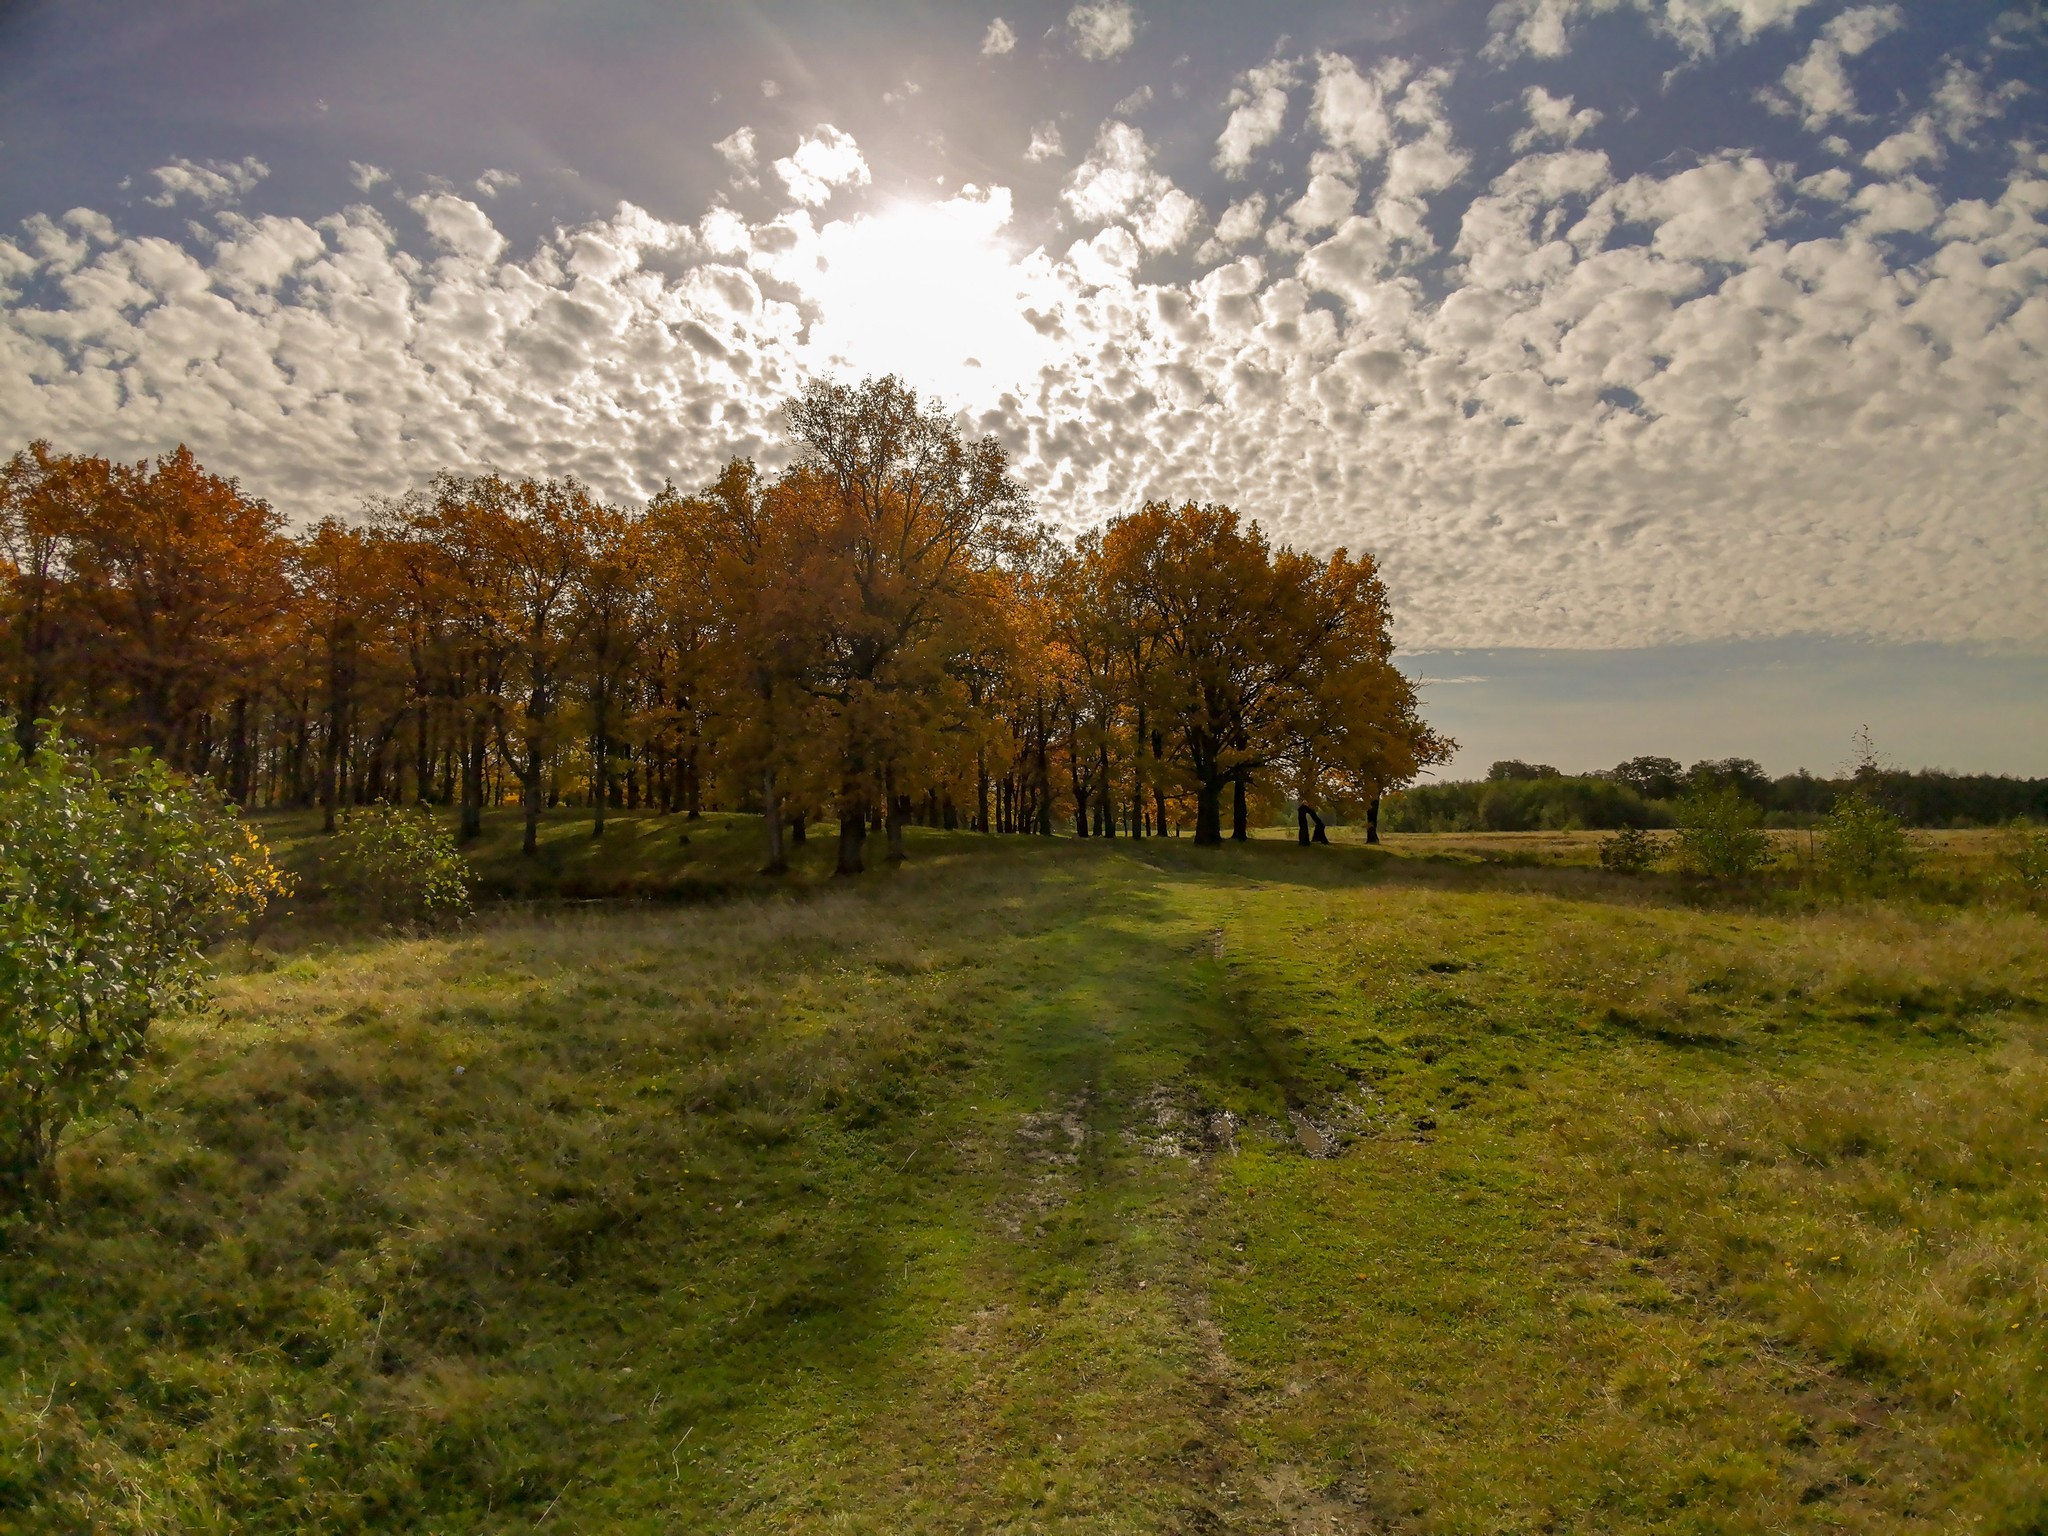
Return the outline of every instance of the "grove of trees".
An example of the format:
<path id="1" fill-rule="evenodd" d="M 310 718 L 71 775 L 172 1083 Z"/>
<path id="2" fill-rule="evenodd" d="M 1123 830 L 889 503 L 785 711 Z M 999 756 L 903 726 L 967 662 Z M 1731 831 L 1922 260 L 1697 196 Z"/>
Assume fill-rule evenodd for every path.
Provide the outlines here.
<path id="1" fill-rule="evenodd" d="M 908 822 L 1008 833 L 1157 836 L 1185 827 L 1212 844 L 1293 803 L 1342 814 L 1368 811 L 1452 747 L 1420 720 L 1412 687 L 1392 665 L 1387 595 L 1370 558 L 1276 548 L 1258 525 L 1219 505 L 1154 503 L 1070 544 L 1039 523 L 997 440 L 966 438 L 952 420 L 888 377 L 856 386 L 813 383 L 786 410 L 796 460 L 774 476 L 739 458 L 699 491 L 666 487 L 643 506 L 615 506 L 574 479 L 448 471 L 415 492 L 292 532 L 283 513 L 203 468 L 186 448 L 134 465 L 30 444 L 0 471 L 0 706 L 29 750 L 47 718 L 105 749 L 140 745 L 244 807 L 317 806 L 331 831 L 345 806 L 383 802 L 456 807 L 461 837 L 477 836 L 486 807 L 520 806 L 529 853 L 545 808 L 580 805 L 601 837 L 608 809 L 760 811 L 771 871 L 821 817 L 837 823 L 839 870 L 860 872 L 871 833 L 899 859 Z"/>
<path id="2" fill-rule="evenodd" d="M 1410 789 L 1391 806 L 1390 829 L 1405 832 L 1527 831 L 1672 827 L 1679 823 L 1681 805 L 1689 798 L 1727 790 L 1755 809 L 1766 824 L 1776 827 L 1818 826 L 1849 798 L 1860 796 L 1910 827 L 2000 826 L 2017 819 L 2048 822 L 2048 779 L 1896 769 L 1870 762 L 1833 778 L 1802 771 L 1773 778 L 1749 758 L 1702 760 L 1687 767 L 1670 757 L 1640 756 L 1601 772 L 1567 776 L 1550 765 L 1508 760 L 1493 763 L 1484 781 L 1435 783 Z"/>

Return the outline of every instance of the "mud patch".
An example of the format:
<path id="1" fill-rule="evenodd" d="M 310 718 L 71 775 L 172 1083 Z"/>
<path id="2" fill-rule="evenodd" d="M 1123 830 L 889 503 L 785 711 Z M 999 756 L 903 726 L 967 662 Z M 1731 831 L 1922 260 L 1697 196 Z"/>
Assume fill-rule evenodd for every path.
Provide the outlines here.
<path id="1" fill-rule="evenodd" d="M 1182 1088 L 1163 1083 L 1154 1086 L 1134 1109 L 1133 1123 L 1120 1133 L 1124 1142 L 1143 1154 L 1199 1163 L 1203 1158 L 1220 1153 L 1235 1153 L 1239 1118 L 1227 1110 L 1213 1110 Z"/>

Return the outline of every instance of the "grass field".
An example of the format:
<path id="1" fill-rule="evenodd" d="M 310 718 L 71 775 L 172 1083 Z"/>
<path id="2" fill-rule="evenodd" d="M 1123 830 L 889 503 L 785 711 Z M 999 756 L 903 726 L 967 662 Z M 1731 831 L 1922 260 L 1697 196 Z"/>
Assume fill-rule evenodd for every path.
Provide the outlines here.
<path id="1" fill-rule="evenodd" d="M 65 1155 L 66 1220 L 8 1234 L 0 1272 L 0 1531 L 1469 1532 L 2048 1531 L 2048 924 L 2009 906 L 1704 900 L 1671 881 L 1601 875 L 1578 842 L 1402 837 L 1383 849 L 983 838 L 912 831 L 908 865 L 835 884 L 818 838 L 780 893 L 756 877 L 757 822 L 622 816 L 601 844 L 565 815 L 530 865 L 497 820 L 475 857 L 494 902 L 464 931 L 432 939 L 351 935 L 308 915 L 228 952 L 214 1012 L 169 1024 L 129 1111 L 82 1131 Z M 286 858 L 317 875 L 318 837 L 292 820 L 271 829 Z"/>

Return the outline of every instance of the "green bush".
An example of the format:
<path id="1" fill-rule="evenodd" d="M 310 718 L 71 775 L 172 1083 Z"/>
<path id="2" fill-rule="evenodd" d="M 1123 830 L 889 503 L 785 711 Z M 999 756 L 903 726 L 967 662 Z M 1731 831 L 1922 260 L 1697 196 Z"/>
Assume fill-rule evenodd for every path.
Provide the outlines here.
<path id="1" fill-rule="evenodd" d="M 1619 873 L 1636 874 L 1652 869 L 1662 853 L 1658 842 L 1641 828 L 1629 827 L 1602 841 L 1599 847 L 1599 859 L 1602 867 Z"/>
<path id="2" fill-rule="evenodd" d="M 228 927 L 259 912 L 287 887 L 258 838 L 207 788 L 182 781 L 147 753 L 135 752 L 103 768 L 84 750 L 53 731 L 32 755 L 21 751 L 10 724 L 0 721 L 0 939 L 0 1210 L 16 1212 L 54 1199 L 56 1146 L 68 1124 L 108 1106 L 142 1058 L 153 1019 L 199 998 L 205 975 L 204 952 Z"/>
<path id="3" fill-rule="evenodd" d="M 2006 878 L 2030 903 L 2048 899 L 2048 830 L 2016 820 L 2007 827 L 2004 845 L 1999 855 L 2006 872 Z"/>
<path id="4" fill-rule="evenodd" d="M 1754 873 L 1769 861 L 1773 852 L 1769 835 L 1762 829 L 1760 808 L 1734 787 L 1708 788 L 1682 798 L 1677 808 L 1679 858 L 1683 868 L 1714 879 L 1742 879 Z"/>
<path id="5" fill-rule="evenodd" d="M 1880 888 L 1910 876 L 1916 853 L 1899 819 L 1859 788 L 1839 797 L 1819 825 L 1817 841 L 1818 861 L 1823 874 L 1840 887 L 1855 890 Z"/>
<path id="6" fill-rule="evenodd" d="M 468 865 L 458 851 L 451 832 L 425 811 L 374 805 L 350 810 L 342 820 L 327 882 L 329 894 L 343 908 L 376 923 L 405 926 L 434 926 L 460 919 L 472 909 L 472 881 Z"/>

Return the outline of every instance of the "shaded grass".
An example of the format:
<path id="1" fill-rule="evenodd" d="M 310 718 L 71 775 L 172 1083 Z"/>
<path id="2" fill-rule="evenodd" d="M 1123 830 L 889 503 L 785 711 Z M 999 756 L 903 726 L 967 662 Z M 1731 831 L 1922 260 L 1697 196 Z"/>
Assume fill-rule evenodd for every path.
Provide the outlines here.
<path id="1" fill-rule="evenodd" d="M 2013 912 L 1703 910 L 1597 871 L 1433 862 L 1357 849 L 1016 842 L 913 833 L 913 864 L 849 887 L 807 867 L 785 890 L 683 906 L 499 911 L 450 937 L 375 940 L 290 925 L 237 955 L 213 1015 L 173 1025 L 133 1104 L 67 1153 L 68 1219 L 0 1255 L 0 1526 L 37 1530 L 306 1530 L 1163 1531 L 2035 1529 L 2047 1515 L 2043 1403 L 2048 967 L 2040 918 Z M 562 877 L 668 890 L 689 866 L 753 893 L 754 822 L 729 817 L 669 850 L 679 820 L 621 819 L 599 854 L 566 816 L 549 825 Z M 518 858 L 494 824 L 478 862 Z"/>

